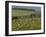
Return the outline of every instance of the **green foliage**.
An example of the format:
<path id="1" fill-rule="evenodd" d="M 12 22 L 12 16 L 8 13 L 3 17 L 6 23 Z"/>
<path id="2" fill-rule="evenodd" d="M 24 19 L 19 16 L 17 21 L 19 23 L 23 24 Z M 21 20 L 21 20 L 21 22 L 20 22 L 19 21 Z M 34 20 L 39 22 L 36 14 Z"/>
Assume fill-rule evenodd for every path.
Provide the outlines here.
<path id="1" fill-rule="evenodd" d="M 32 20 L 32 18 L 24 18 L 22 19 L 14 19 L 12 23 L 12 31 L 16 31 L 23 30 L 37 30 L 41 29 L 41 23 L 39 19 L 41 18 L 36 18 Z"/>
<path id="2" fill-rule="evenodd" d="M 17 17 L 19 18 L 17 19 L 14 18 L 12 21 L 12 31 L 16 31 L 27 30 L 37 30 L 41 29 L 41 19 L 40 21 L 41 17 L 36 15 L 37 16 L 31 17 L 27 16 L 29 15 L 33 12 L 31 11 L 19 10 L 12 10 L 12 17 Z M 26 16 L 25 17 L 25 15 L 26 15 Z M 22 17 L 21 18 L 21 16 L 22 16 Z"/>

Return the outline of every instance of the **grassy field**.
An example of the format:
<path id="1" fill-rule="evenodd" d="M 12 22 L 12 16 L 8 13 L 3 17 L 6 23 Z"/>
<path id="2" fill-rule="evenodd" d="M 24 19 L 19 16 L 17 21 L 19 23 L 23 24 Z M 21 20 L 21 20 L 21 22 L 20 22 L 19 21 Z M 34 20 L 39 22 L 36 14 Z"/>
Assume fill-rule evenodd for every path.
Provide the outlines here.
<path id="1" fill-rule="evenodd" d="M 31 11 L 18 10 L 12 10 L 12 17 L 18 16 L 17 17 L 19 18 L 17 19 L 13 19 L 12 22 L 12 31 L 18 31 L 31 30 L 37 30 L 41 29 L 41 19 L 40 21 L 41 17 L 37 16 L 33 18 L 28 16 L 24 16 L 27 15 L 29 15 L 33 12 Z"/>

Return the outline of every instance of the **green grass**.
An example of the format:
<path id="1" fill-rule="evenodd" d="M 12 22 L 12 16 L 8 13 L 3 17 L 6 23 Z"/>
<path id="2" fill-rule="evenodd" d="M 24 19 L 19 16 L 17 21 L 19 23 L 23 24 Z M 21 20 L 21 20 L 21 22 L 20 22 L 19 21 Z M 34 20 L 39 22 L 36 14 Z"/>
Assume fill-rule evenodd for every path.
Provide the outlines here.
<path id="1" fill-rule="evenodd" d="M 31 14 L 31 11 L 14 10 L 12 11 L 12 15 L 14 18 L 15 16 L 19 16 L 19 17 L 22 16 L 24 18 L 14 19 L 12 20 L 12 31 L 37 30 L 41 29 L 41 20 L 40 20 L 41 18 L 37 16 L 37 17 L 31 18 L 31 17 L 24 17 L 25 16 L 24 14 L 30 15 L 29 14 Z M 27 13 L 26 13 L 27 12 Z M 23 15 L 22 15 L 23 14 Z M 23 15 L 24 15 L 24 16 Z"/>
<path id="2" fill-rule="evenodd" d="M 23 18 L 25 19 L 21 19 L 13 20 L 12 27 L 12 31 L 16 31 L 23 30 L 37 30 L 41 29 L 41 25 L 40 20 L 37 19 L 39 18 L 32 20 L 31 19 L 33 18 Z"/>

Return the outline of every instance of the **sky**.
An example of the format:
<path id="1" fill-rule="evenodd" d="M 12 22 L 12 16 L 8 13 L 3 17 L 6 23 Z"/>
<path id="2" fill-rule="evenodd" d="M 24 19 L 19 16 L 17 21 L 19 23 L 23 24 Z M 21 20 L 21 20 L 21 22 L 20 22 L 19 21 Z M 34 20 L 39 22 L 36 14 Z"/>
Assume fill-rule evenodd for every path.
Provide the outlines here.
<path id="1" fill-rule="evenodd" d="M 24 8 L 29 9 L 33 9 L 37 12 L 40 12 L 41 11 L 41 7 L 29 6 L 11 6 L 14 8 Z"/>
<path id="2" fill-rule="evenodd" d="M 21 8 L 32 9 L 36 11 L 34 12 L 38 15 L 41 15 L 41 7 L 31 6 L 17 6 L 13 5 L 12 8 Z"/>

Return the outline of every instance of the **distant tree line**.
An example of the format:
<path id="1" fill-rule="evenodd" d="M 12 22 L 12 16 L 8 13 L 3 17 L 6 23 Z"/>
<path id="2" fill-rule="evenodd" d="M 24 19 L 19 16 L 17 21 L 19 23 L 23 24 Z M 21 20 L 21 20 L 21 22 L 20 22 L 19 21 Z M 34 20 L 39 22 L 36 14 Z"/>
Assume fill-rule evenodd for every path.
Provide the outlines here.
<path id="1" fill-rule="evenodd" d="M 24 8 L 11 8 L 14 10 L 25 10 L 32 11 L 36 11 L 34 9 L 30 9 Z"/>

